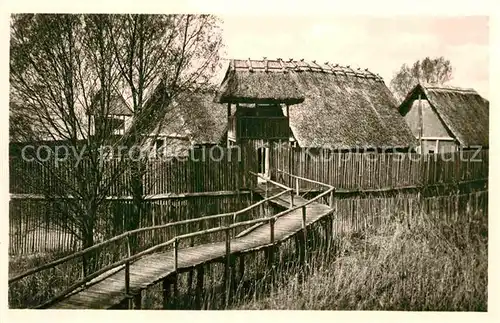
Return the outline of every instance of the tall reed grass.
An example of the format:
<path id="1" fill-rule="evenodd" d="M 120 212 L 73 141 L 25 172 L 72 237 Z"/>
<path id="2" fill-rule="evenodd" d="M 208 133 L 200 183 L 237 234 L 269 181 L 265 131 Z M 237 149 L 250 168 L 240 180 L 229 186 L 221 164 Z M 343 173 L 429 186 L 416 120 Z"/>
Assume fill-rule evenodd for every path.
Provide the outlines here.
<path id="1" fill-rule="evenodd" d="M 425 217 L 410 226 L 408 221 L 404 219 L 396 220 L 387 225 L 363 234 L 347 235 L 343 237 L 344 252 L 332 262 L 325 262 L 322 254 L 318 253 L 310 262 L 308 267 L 296 267 L 280 274 L 268 296 L 249 295 L 244 301 L 237 301 L 233 309 L 292 309 L 323 310 L 392 310 L 457 311 L 487 311 L 488 228 L 486 217 L 476 217 L 472 222 L 457 222 L 450 225 Z"/>

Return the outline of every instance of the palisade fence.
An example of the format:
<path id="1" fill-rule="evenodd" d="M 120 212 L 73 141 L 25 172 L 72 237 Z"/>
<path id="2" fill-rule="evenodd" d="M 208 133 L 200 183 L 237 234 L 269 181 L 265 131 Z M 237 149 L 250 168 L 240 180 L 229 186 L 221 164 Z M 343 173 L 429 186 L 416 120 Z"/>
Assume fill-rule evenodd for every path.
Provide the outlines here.
<path id="1" fill-rule="evenodd" d="M 440 184 L 456 184 L 481 181 L 487 181 L 488 175 L 488 150 L 470 151 L 464 151 L 452 153 L 422 155 L 413 153 L 381 153 L 373 152 L 359 153 L 355 152 L 345 153 L 332 152 L 325 149 L 310 149 L 286 147 L 280 144 L 269 148 L 270 154 L 270 169 L 272 178 L 290 186 L 294 185 L 294 181 L 289 175 L 276 171 L 281 169 L 288 173 L 318 181 L 335 186 L 338 192 L 349 191 L 384 190 L 390 189 L 417 188 Z M 312 183 L 302 183 L 301 189 L 320 189 L 319 185 Z"/>
<path id="2" fill-rule="evenodd" d="M 446 196 L 424 196 L 419 193 L 420 189 L 437 184 L 449 184 L 455 187 L 457 183 L 479 181 L 487 184 L 488 170 L 488 151 L 432 155 L 425 155 L 386 153 L 343 153 L 276 146 L 270 148 L 270 163 L 271 177 L 293 188 L 295 182 L 285 173 L 277 173 L 277 169 L 335 186 L 338 194 L 334 204 L 337 214 L 336 225 L 341 232 L 356 230 L 385 221 L 400 213 L 414 215 L 419 212 L 440 217 L 445 221 L 452 221 L 471 213 L 487 214 L 488 192 L 479 186 L 480 191 L 466 194 L 454 187 Z M 252 204 L 252 196 L 246 189 L 252 189 L 256 184 L 256 178 L 248 173 L 258 169 L 255 147 L 243 146 L 229 149 L 197 150 L 195 158 L 148 161 L 143 179 L 146 211 L 141 215 L 140 226 L 149 226 L 208 215 L 235 211 Z M 67 186 L 77 187 L 74 171 L 71 164 L 41 164 L 11 158 L 10 166 L 9 253 L 15 255 L 42 252 L 70 252 L 80 248 L 73 232 L 77 229 L 70 223 L 57 223 L 55 213 L 68 212 L 68 203 L 61 197 L 72 192 Z M 133 207 L 129 190 L 130 174 L 127 169 L 110 182 L 109 200 L 104 201 L 100 209 L 99 222 L 96 226 L 96 242 L 120 234 L 128 227 L 127 220 Z M 370 195 L 372 191 L 392 189 L 397 193 L 382 196 Z M 121 166 L 116 160 L 106 160 L 103 165 L 111 169 Z M 256 209 L 248 218 L 261 217 L 263 212 Z M 306 192 L 318 189 L 314 185 L 300 187 Z M 404 188 L 417 188 L 411 193 L 400 190 Z M 351 195 L 342 195 L 343 192 L 358 192 Z M 187 232 L 197 228 L 186 228 Z"/>
<path id="3" fill-rule="evenodd" d="M 254 171 L 257 169 L 255 153 L 245 146 L 241 147 L 224 148 L 216 146 L 216 149 L 207 147 L 193 150 L 189 156 L 169 157 L 146 160 L 144 164 L 145 169 L 142 173 L 142 181 L 144 189 L 144 195 L 150 195 L 174 193 L 178 194 L 187 193 L 225 191 L 236 191 L 242 188 L 252 188 L 256 182 L 255 177 L 249 174 L 248 170 Z M 25 160 L 19 157 L 10 157 L 10 194 L 27 194 L 64 195 L 81 189 L 78 185 L 75 164 L 76 160 L 38 162 Z M 131 196 L 130 185 L 132 176 L 131 169 L 132 163 L 117 159 L 103 159 L 101 165 L 105 186 L 109 188 L 108 196 L 119 197 Z M 93 176 L 92 172 L 95 168 L 87 158 L 78 162 L 86 176 Z"/>
<path id="4" fill-rule="evenodd" d="M 145 197 L 140 220 L 140 227 L 156 225 L 209 215 L 236 211 L 252 204 L 251 196 L 245 188 L 253 188 L 256 184 L 256 177 L 250 174 L 247 170 L 256 171 L 256 154 L 245 147 L 221 148 L 223 147 L 193 149 L 192 155 L 174 158 L 161 158 L 147 160 L 142 177 Z M 60 252 L 69 252 L 81 248 L 74 233 L 78 230 L 71 221 L 61 221 L 62 215 L 71 212 L 67 198 L 73 199 L 76 192 L 80 189 L 73 160 L 55 163 L 53 160 L 42 163 L 10 157 L 10 187 L 11 199 L 9 205 L 9 253 L 13 255 L 55 251 Z M 101 205 L 95 232 L 95 242 L 110 238 L 127 230 L 127 220 L 133 209 L 133 203 L 130 188 L 131 177 L 130 168 L 120 160 L 111 159 L 102 161 L 105 186 L 109 186 L 107 198 Z M 89 160 L 81 160 L 83 172 L 86 176 L 92 176 Z M 256 216 L 254 211 L 247 216 Z"/>

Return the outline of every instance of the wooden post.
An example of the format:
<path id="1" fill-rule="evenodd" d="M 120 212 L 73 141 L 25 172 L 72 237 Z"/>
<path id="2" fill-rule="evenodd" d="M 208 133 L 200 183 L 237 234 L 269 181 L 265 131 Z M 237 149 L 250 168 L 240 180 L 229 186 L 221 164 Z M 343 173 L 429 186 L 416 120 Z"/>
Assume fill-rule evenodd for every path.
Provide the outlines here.
<path id="1" fill-rule="evenodd" d="M 276 219 L 273 217 L 271 217 L 269 221 L 270 221 L 270 243 L 273 244 L 274 244 L 274 228 Z"/>
<path id="2" fill-rule="evenodd" d="M 302 209 L 302 222 L 303 240 L 303 260 L 305 264 L 307 262 L 306 257 L 306 252 L 307 236 L 306 217 L 306 206 L 303 206 Z"/>
<path id="3" fill-rule="evenodd" d="M 141 309 L 142 307 L 142 290 L 140 290 L 137 295 L 135 295 L 133 300 L 134 304 L 134 309 Z"/>
<path id="4" fill-rule="evenodd" d="M 204 282 L 204 268 L 202 264 L 201 266 L 199 266 L 197 270 L 196 287 L 196 293 L 195 300 L 196 306 L 197 308 L 201 308 L 201 296 L 203 288 Z"/>
<path id="5" fill-rule="evenodd" d="M 329 199 L 329 204 L 330 208 L 332 208 L 333 210 L 334 206 L 334 198 L 335 188 L 330 192 Z"/>
<path id="6" fill-rule="evenodd" d="M 289 207 L 290 209 L 293 208 L 294 203 L 293 192 L 294 191 L 290 191 L 290 207 Z"/>
<path id="7" fill-rule="evenodd" d="M 225 267 L 224 280 L 225 300 L 225 304 L 226 308 L 228 306 L 229 298 L 230 276 L 231 256 L 230 258 L 231 253 L 230 248 L 230 232 L 229 228 L 225 230 L 225 236 L 226 254 L 225 253 L 226 260 Z"/>
<path id="8" fill-rule="evenodd" d="M 300 195 L 299 180 L 299 178 L 297 177 L 295 182 L 296 186 L 295 184 L 296 188 L 296 195 Z"/>
<path id="9" fill-rule="evenodd" d="M 170 294 L 170 288 L 171 286 L 170 281 L 168 278 L 164 278 L 162 282 L 163 296 L 163 309 L 167 309 L 169 308 Z"/>
<path id="10" fill-rule="evenodd" d="M 178 298 L 178 281 L 177 277 L 178 265 L 178 240 L 176 237 L 174 240 L 174 251 L 173 249 L 174 257 L 174 268 L 173 281 L 174 297 L 174 301 L 177 302 Z"/>
<path id="11" fill-rule="evenodd" d="M 268 197 L 268 182 L 266 178 L 265 183 L 265 199 L 269 198 Z"/>
<path id="12" fill-rule="evenodd" d="M 234 257 L 232 257 L 231 259 L 230 266 L 231 264 L 230 279 L 230 285 L 229 298 L 230 300 L 233 296 L 235 290 L 236 292 L 236 282 L 237 284 L 236 275 L 236 261 Z"/>
<path id="13" fill-rule="evenodd" d="M 274 248 L 275 236 L 274 238 L 275 231 L 274 233 L 275 221 L 276 219 L 273 217 L 271 217 L 269 221 L 270 225 L 270 242 L 271 246 L 269 247 L 267 260 L 269 269 L 272 270 L 273 265 L 274 261 Z"/>
<path id="14" fill-rule="evenodd" d="M 240 276 L 239 280 L 242 281 L 244 277 L 245 266 L 244 261 L 244 255 L 242 254 L 240 254 L 239 259 L 239 276 Z"/>
<path id="15" fill-rule="evenodd" d="M 125 294 L 127 298 L 127 306 L 130 310 L 132 308 L 130 300 L 130 263 L 128 262 L 126 262 L 125 267 Z"/>

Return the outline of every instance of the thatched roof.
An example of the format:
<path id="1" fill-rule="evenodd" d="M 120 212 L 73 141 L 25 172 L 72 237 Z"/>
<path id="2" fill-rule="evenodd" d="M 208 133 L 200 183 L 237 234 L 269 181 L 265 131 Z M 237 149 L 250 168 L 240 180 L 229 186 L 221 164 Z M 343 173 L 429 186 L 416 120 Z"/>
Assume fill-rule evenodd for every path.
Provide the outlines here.
<path id="1" fill-rule="evenodd" d="M 228 68 L 217 95 L 216 102 L 223 103 L 284 103 L 290 105 L 300 103 L 304 101 L 304 95 L 297 87 L 292 75 L 288 71 L 284 64 L 277 61 L 260 61 L 230 60 Z"/>
<path id="2" fill-rule="evenodd" d="M 231 79 L 237 80 L 238 88 L 250 89 L 245 94 L 250 102 L 254 92 L 258 98 L 264 97 L 260 94 L 273 85 L 275 89 L 283 88 L 282 93 L 272 93 L 276 97 L 283 97 L 291 93 L 301 92 L 305 99 L 302 103 L 290 107 L 290 125 L 294 136 L 301 147 L 326 147 L 336 149 L 371 148 L 405 148 L 416 144 L 415 138 L 398 111 L 395 99 L 381 77 L 365 69 L 357 69 L 336 64 L 319 64 L 315 62 L 273 60 L 257 61 L 253 60 L 249 62 L 233 60 L 221 88 L 222 95 L 218 96 L 222 102 L 231 96 L 225 93 L 241 93 L 236 90 L 232 92 L 227 89 Z M 260 75 L 255 78 L 258 82 L 254 81 L 251 75 Z M 250 64 L 254 72 L 248 71 Z M 249 79 L 249 84 L 243 83 Z M 263 71 L 267 67 L 267 72 Z"/>
<path id="3" fill-rule="evenodd" d="M 399 107 L 401 114 L 406 114 L 411 104 L 420 94 L 422 99 L 426 99 L 437 114 L 443 123 L 458 141 L 464 146 L 480 145 L 485 147 L 489 147 L 489 101 L 480 96 L 475 90 L 452 87 L 447 87 L 429 86 L 418 84 L 413 88 Z"/>
<path id="4" fill-rule="evenodd" d="M 160 134 L 168 136 L 173 136 L 184 137 L 193 144 L 215 144 L 221 142 L 227 130 L 227 113 L 226 106 L 222 104 L 214 103 L 213 100 L 215 93 L 211 91 L 186 93 L 176 99 L 174 104 L 169 107 L 169 111 L 161 127 Z"/>

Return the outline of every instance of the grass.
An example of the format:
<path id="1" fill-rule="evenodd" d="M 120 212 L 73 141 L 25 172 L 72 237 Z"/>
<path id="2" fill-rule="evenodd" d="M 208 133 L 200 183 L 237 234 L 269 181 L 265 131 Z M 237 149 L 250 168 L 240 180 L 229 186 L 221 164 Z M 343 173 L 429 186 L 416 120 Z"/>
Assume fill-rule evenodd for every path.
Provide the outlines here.
<path id="1" fill-rule="evenodd" d="M 232 309 L 267 309 L 347 310 L 477 311 L 487 311 L 487 220 L 482 218 L 470 223 L 457 223 L 451 226 L 427 219 L 423 219 L 411 227 L 406 221 L 396 221 L 384 227 L 361 236 L 347 236 L 343 237 L 348 253 L 340 256 L 333 262 L 325 262 L 321 254 L 311 260 L 309 268 L 297 267 L 281 273 L 268 295 L 248 295 L 245 300 L 236 303 Z"/>
<path id="2" fill-rule="evenodd" d="M 207 265 L 201 309 L 296 309 L 319 310 L 403 310 L 446 311 L 487 311 L 488 230 L 487 217 L 483 212 L 476 212 L 471 221 L 457 222 L 451 225 L 426 217 L 410 221 L 405 215 L 392 217 L 391 221 L 381 227 L 361 233 L 357 232 L 334 238 L 341 247 L 335 259 L 318 250 L 309 249 L 308 265 L 305 267 L 297 262 L 293 240 L 280 247 L 281 260 L 277 257 L 278 268 L 273 276 L 268 274 L 263 264 L 265 260 L 263 253 L 252 254 L 245 257 L 246 268 L 244 280 L 240 282 L 229 306 L 223 303 L 224 291 L 222 285 L 224 268 L 222 264 Z M 38 303 L 54 294 L 71 281 L 78 279 L 80 267 L 77 262 L 54 270 L 46 271 L 36 276 L 27 278 L 9 288 L 9 304 L 11 308 L 27 306 Z M 50 260 L 48 256 L 11 259 L 9 266 L 11 274 L 35 267 Z M 182 299 L 176 300 L 176 308 L 195 309 L 193 291 L 187 288 L 187 274 L 182 274 L 179 281 Z M 143 308 L 162 308 L 161 283 L 146 290 Z"/>

